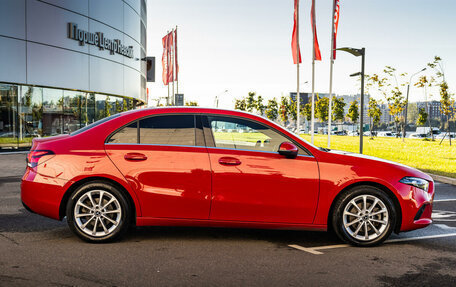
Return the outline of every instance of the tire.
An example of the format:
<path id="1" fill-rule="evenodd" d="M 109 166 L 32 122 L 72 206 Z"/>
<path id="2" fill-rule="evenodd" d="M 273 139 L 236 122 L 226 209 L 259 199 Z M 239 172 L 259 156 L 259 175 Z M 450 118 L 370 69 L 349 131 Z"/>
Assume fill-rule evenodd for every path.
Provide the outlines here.
<path id="1" fill-rule="evenodd" d="M 387 194 L 381 190 L 371 186 L 359 186 L 345 192 L 342 196 L 337 199 L 332 217 L 332 223 L 334 231 L 340 239 L 352 245 L 366 247 L 378 245 L 384 241 L 391 235 L 396 223 L 396 213 L 393 202 Z"/>
<path id="2" fill-rule="evenodd" d="M 93 243 L 103 243 L 113 241 L 120 238 L 128 229 L 130 221 L 130 207 L 123 193 L 117 188 L 111 185 L 101 181 L 94 181 L 86 184 L 76 189 L 72 194 L 67 204 L 66 215 L 68 224 L 73 233 L 85 241 Z M 102 203 L 100 205 L 100 198 Z"/>

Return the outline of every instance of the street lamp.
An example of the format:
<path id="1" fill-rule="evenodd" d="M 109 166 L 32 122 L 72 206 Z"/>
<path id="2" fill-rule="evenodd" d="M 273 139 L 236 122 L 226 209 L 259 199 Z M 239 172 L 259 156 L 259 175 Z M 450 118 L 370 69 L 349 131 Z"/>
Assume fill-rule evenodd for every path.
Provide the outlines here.
<path id="1" fill-rule="evenodd" d="M 403 134 L 403 138 L 405 138 L 406 133 L 407 121 L 408 105 L 409 93 L 410 84 L 413 77 L 418 74 L 426 70 L 426 67 L 421 70 L 415 73 L 410 76 L 410 80 L 409 80 L 407 88 L 406 103 L 405 111 L 404 124 Z"/>
<path id="2" fill-rule="evenodd" d="M 347 52 L 351 54 L 356 57 L 362 56 L 361 65 L 361 72 L 356 73 L 349 75 L 352 76 L 356 76 L 360 75 L 361 77 L 361 87 L 360 114 L 360 144 L 359 151 L 361 155 L 363 152 L 363 125 L 364 103 L 364 78 L 365 74 L 364 70 L 365 62 L 365 48 L 358 49 L 354 48 L 345 47 L 343 48 L 339 48 L 335 50 L 339 50 Z"/>
<path id="3" fill-rule="evenodd" d="M 297 117 L 296 132 L 299 136 L 300 128 L 300 108 L 301 104 L 300 100 L 300 96 L 298 93 L 296 97 L 297 107 Z M 305 83 L 299 83 L 304 85 L 308 83 L 308 81 L 303 82 Z"/>
<path id="4" fill-rule="evenodd" d="M 219 100 L 219 96 L 220 96 L 228 92 L 227 88 L 226 90 L 225 90 L 221 93 L 215 96 L 215 104 L 216 108 L 218 108 Z"/>

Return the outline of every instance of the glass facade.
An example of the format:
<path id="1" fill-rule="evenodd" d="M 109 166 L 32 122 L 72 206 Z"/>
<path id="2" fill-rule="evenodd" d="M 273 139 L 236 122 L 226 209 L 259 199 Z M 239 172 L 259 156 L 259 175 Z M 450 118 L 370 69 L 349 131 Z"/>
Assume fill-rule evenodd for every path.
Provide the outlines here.
<path id="1" fill-rule="evenodd" d="M 68 90 L 45 88 L 33 86 L 5 84 L 0 84 L 0 152 L 31 148 L 32 139 L 36 137 L 44 137 L 73 132 L 78 129 L 105 117 L 135 108 L 135 100 L 123 97 Z"/>

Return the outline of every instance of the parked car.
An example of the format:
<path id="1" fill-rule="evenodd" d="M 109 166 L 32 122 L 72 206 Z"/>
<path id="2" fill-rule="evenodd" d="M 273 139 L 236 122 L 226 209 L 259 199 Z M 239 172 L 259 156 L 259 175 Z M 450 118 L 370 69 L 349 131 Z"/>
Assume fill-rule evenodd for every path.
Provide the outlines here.
<path id="1" fill-rule="evenodd" d="M 392 132 L 386 131 L 380 131 L 382 132 L 378 132 L 377 136 L 380 137 L 392 137 L 394 136 Z"/>
<path id="2" fill-rule="evenodd" d="M 82 239 L 91 242 L 105 242 L 117 239 L 127 231 L 129 226 L 164 225 L 235 227 L 319 230 L 333 229 L 339 238 L 354 245 L 371 246 L 381 243 L 393 233 L 421 228 L 430 225 L 435 184 L 430 176 L 413 168 L 368 156 L 316 147 L 267 119 L 243 112 L 214 109 L 173 107 L 133 110 L 105 118 L 68 135 L 33 139 L 32 147 L 27 157 L 27 167 L 21 183 L 21 199 L 27 210 L 58 220 L 66 219 L 70 229 Z M 238 133 L 235 128 L 215 133 L 216 127 L 230 126 L 244 126 L 256 131 L 255 133 Z"/>
<path id="3" fill-rule="evenodd" d="M 422 139 L 427 137 L 427 134 L 413 133 L 409 135 L 409 138 Z"/>

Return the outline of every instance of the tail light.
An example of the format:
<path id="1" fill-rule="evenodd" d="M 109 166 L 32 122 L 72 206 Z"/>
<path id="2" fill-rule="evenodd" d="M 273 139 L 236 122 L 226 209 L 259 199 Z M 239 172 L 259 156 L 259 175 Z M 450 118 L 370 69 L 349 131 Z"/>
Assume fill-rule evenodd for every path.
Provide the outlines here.
<path id="1" fill-rule="evenodd" d="M 52 151 L 48 150 L 33 150 L 29 152 L 27 156 L 27 166 L 33 168 L 37 166 L 38 166 L 40 159 L 42 159 L 44 157 L 49 157 L 40 163 L 42 163 L 45 161 L 46 161 L 56 154 Z"/>

